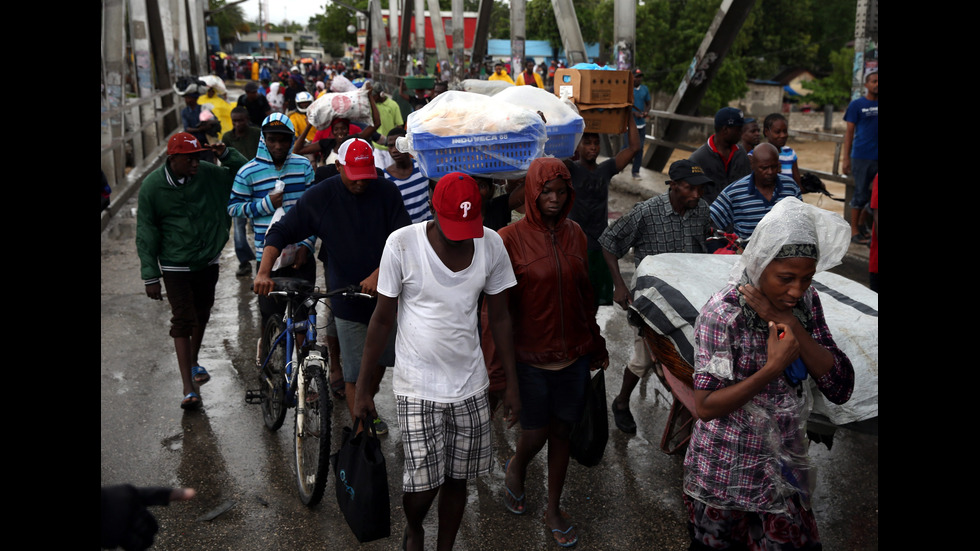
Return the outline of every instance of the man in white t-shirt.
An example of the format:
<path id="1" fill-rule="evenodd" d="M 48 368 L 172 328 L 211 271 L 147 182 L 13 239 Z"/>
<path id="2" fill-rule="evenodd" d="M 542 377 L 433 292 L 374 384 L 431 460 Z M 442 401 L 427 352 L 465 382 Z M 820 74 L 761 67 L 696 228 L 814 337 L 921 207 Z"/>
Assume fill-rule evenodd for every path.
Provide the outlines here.
<path id="1" fill-rule="evenodd" d="M 438 549 L 453 547 L 466 503 L 466 480 L 491 472 L 491 415 L 487 394 L 489 380 L 482 354 L 477 326 L 479 295 L 485 292 L 495 344 L 502 357 L 507 384 L 502 405 L 512 425 L 517 421 L 520 408 L 514 360 L 512 330 L 505 290 L 517 284 L 508 254 L 498 234 L 482 226 L 481 198 L 476 180 L 461 173 L 452 173 L 440 179 L 431 198 L 437 219 L 401 228 L 389 236 L 382 256 L 377 289 L 378 302 L 368 328 L 354 406 L 355 416 L 365 419 L 376 418 L 372 392 L 381 373 L 375 366 L 397 318 L 396 358 L 392 377 L 405 458 L 403 503 L 407 521 L 406 549 L 423 549 L 425 515 L 440 490 Z"/>

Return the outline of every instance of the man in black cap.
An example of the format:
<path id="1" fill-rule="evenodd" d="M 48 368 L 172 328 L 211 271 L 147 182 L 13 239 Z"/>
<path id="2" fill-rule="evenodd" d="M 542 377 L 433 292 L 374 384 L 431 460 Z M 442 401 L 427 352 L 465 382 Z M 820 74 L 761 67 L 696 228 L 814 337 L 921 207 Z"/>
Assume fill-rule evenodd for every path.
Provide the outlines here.
<path id="1" fill-rule="evenodd" d="M 701 167 L 704 173 L 712 182 L 704 188 L 702 197 L 710 205 L 725 186 L 742 178 L 752 171 L 746 152 L 738 146 L 742 133 L 744 122 L 742 111 L 731 107 L 724 107 L 715 114 L 715 134 L 709 137 L 707 143 L 694 152 L 689 158 L 693 163 Z"/>
<path id="2" fill-rule="evenodd" d="M 613 278 L 614 289 L 613 300 L 625 310 L 632 301 L 631 294 L 620 272 L 618 261 L 633 247 L 634 253 L 634 266 L 637 267 L 646 256 L 665 253 L 706 253 L 705 242 L 709 229 L 709 206 L 702 198 L 703 191 L 712 183 L 699 167 L 689 160 L 678 160 L 672 164 L 669 170 L 668 192 L 639 203 L 628 213 L 605 230 L 599 239 L 605 259 Z M 636 433 L 636 425 L 629 408 L 630 395 L 638 382 L 654 365 L 641 338 L 636 336 L 633 355 L 624 373 L 621 390 L 612 405 L 616 425 L 625 433 Z"/>
<path id="3" fill-rule="evenodd" d="M 247 82 L 244 88 L 245 94 L 239 97 L 236 105 L 244 107 L 248 110 L 249 120 L 253 125 L 259 127 L 262 123 L 266 116 L 272 113 L 272 108 L 265 96 L 258 93 L 258 85 L 254 82 Z"/>

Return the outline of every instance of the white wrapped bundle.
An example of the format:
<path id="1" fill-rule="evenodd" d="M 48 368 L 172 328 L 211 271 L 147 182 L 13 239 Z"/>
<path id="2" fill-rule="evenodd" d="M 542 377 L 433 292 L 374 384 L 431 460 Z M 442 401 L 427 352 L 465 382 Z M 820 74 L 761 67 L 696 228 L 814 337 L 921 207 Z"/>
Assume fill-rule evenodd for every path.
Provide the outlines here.
<path id="1" fill-rule="evenodd" d="M 545 147 L 546 154 L 558 157 L 567 157 L 573 155 L 584 130 L 584 121 L 571 101 L 560 99 L 554 95 L 540 88 L 529 86 L 511 86 L 494 96 L 495 99 L 519 106 L 544 116 L 548 135 L 548 141 Z"/>
<path id="2" fill-rule="evenodd" d="M 553 94 L 539 88 L 530 86 L 509 86 L 497 94 L 495 98 L 527 109 L 536 112 L 541 112 L 546 118 L 546 125 L 551 126 L 567 124 L 582 118 L 570 100 L 562 100 Z"/>
<path id="3" fill-rule="evenodd" d="M 406 137 L 397 139 L 398 150 L 413 153 L 427 177 L 433 178 L 455 171 L 473 174 L 508 175 L 499 177 L 511 177 L 522 174 L 533 159 L 542 155 L 547 135 L 544 123 L 536 113 L 480 94 L 458 91 L 449 91 L 438 96 L 423 108 L 409 115 L 406 127 L 408 132 Z"/>
<path id="4" fill-rule="evenodd" d="M 331 79 L 330 90 L 333 92 L 341 93 L 354 91 L 358 89 L 351 81 L 342 75 L 336 75 Z"/>
<path id="5" fill-rule="evenodd" d="M 488 96 L 493 96 L 500 92 L 509 88 L 515 88 L 515 86 L 505 81 L 494 81 L 475 79 L 466 79 L 461 82 L 462 91 L 472 92 Z"/>
<path id="6" fill-rule="evenodd" d="M 442 137 L 453 136 L 521 132 L 527 128 L 543 124 L 539 116 L 523 108 L 498 101 L 479 94 L 459 91 L 450 91 L 439 95 L 423 108 L 409 115 L 407 125 L 408 133 L 427 133 Z"/>
<path id="7" fill-rule="evenodd" d="M 373 121 L 368 89 L 355 89 L 354 91 L 342 93 L 327 93 L 316 99 L 309 107 L 307 113 L 310 123 L 317 128 L 328 128 L 335 118 L 343 118 L 358 124 L 371 125 Z"/>
<path id="8" fill-rule="evenodd" d="M 214 88 L 217 94 L 221 96 L 225 96 L 227 94 L 227 90 L 224 81 L 220 77 L 213 75 L 205 75 L 198 78 L 202 81 L 210 88 Z"/>

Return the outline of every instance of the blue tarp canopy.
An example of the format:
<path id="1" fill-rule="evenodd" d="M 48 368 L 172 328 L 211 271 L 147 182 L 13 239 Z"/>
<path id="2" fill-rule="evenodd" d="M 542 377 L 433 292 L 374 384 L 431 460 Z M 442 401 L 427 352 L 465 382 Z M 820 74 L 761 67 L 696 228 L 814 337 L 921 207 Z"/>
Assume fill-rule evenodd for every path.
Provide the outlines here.
<path id="1" fill-rule="evenodd" d="M 533 58 L 539 63 L 543 60 L 552 58 L 553 51 L 548 41 L 540 40 L 527 40 L 525 43 L 525 57 Z M 510 40 L 504 39 L 490 39 L 488 42 L 488 55 L 496 57 L 502 57 L 509 58 L 511 54 L 511 44 Z M 599 43 L 586 44 L 586 55 L 591 60 L 595 59 L 599 54 Z M 559 59 L 565 59 L 564 50 L 559 50 Z"/>

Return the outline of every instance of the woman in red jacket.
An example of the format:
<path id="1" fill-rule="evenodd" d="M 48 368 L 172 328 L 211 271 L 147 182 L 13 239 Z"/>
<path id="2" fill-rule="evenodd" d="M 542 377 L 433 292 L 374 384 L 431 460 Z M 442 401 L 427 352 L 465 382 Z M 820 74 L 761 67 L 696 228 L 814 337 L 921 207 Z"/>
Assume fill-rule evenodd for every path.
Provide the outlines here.
<path id="1" fill-rule="evenodd" d="M 520 418 L 522 429 L 515 455 L 506 463 L 505 506 L 516 515 L 525 512 L 524 482 L 527 464 L 548 443 L 548 504 L 544 520 L 559 546 L 568 547 L 575 545 L 577 537 L 573 524 L 560 510 L 560 500 L 570 456 L 569 428 L 582 417 L 590 369 L 606 368 L 609 356 L 595 319 L 596 309 L 587 270 L 586 236 L 577 224 L 566 219 L 574 197 L 569 170 L 556 158 L 541 158 L 532 162 L 526 178 L 525 192 L 527 213 L 525 218 L 501 230 L 500 235 L 508 251 L 518 283 L 509 293 L 510 310 L 514 325 L 514 341 L 522 409 Z"/>

